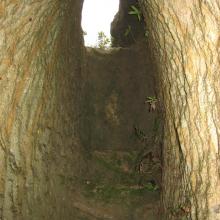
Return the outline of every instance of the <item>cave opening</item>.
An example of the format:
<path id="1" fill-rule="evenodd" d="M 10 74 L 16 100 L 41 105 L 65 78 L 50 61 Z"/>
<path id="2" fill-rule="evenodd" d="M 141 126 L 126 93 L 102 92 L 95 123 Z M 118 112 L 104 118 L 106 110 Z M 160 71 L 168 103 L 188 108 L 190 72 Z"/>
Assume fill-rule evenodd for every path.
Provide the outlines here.
<path id="1" fill-rule="evenodd" d="M 111 37 L 110 30 L 111 22 L 113 21 L 114 17 L 118 11 L 119 7 L 119 0 L 92 0 L 94 1 L 88 0 L 84 0 L 82 14 L 82 19 L 81 23 L 83 31 L 84 38 L 84 42 L 85 46 L 96 47 L 101 47 L 101 42 L 99 41 L 103 41 L 103 46 L 108 47 L 110 47 L 111 43 Z"/>

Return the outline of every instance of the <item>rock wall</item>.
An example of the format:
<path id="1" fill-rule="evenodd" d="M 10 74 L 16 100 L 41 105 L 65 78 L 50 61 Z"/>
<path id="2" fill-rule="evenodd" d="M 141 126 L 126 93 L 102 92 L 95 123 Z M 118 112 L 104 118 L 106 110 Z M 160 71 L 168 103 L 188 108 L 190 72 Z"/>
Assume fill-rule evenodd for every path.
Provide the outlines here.
<path id="1" fill-rule="evenodd" d="M 72 201 L 74 194 L 72 189 L 74 182 L 83 167 L 81 161 L 81 150 L 79 138 L 79 129 L 80 97 L 82 86 L 83 43 L 81 36 L 81 15 L 82 1 L 76 0 L 51 1 L 47 0 L 41 1 L 9 1 L 0 2 L 0 23 L 1 27 L 0 34 L 0 123 L 0 219 L 9 220 L 70 219 L 74 219 L 74 211 L 72 207 Z"/>
<path id="2" fill-rule="evenodd" d="M 6 220 L 73 219 L 77 216 L 78 210 L 74 205 L 74 199 L 78 193 L 77 183 L 86 171 L 85 153 L 93 149 L 103 148 L 107 149 L 114 148 L 121 149 L 136 148 L 139 143 L 134 135 L 134 125 L 146 132 L 154 123 L 154 113 L 148 111 L 148 106 L 144 104 L 146 97 L 154 95 L 151 75 L 152 71 L 148 58 L 147 51 L 142 43 L 130 49 L 113 49 L 110 53 L 92 49 L 86 52 L 83 46 L 81 23 L 81 12 L 83 1 L 78 0 L 30 1 L 23 0 L 19 1 L 10 0 L 0 2 L 0 22 L 1 26 L 0 35 L 0 101 L 0 219 Z"/>
<path id="3" fill-rule="evenodd" d="M 83 132 L 81 138 L 86 148 L 91 149 L 140 149 L 140 142 L 135 133 L 135 127 L 144 132 L 148 138 L 152 135 L 155 116 L 156 112 L 149 112 L 149 105 L 145 102 L 148 96 L 155 96 L 154 90 L 153 69 L 150 62 L 147 50 L 143 42 L 131 48 L 117 48 L 110 50 L 104 50 L 87 48 L 87 76 L 84 106 L 81 129 Z"/>
<path id="4" fill-rule="evenodd" d="M 172 220 L 181 219 L 187 219 L 220 220 L 220 150 L 219 146 L 220 130 L 220 107 L 219 86 L 220 82 L 219 71 L 220 67 L 219 62 L 219 51 L 220 9 L 218 0 L 210 0 L 202 1 L 192 0 L 188 1 L 158 0 L 140 0 L 149 34 L 148 39 L 150 43 L 154 60 L 158 70 L 157 80 L 161 102 L 163 106 L 163 112 L 165 123 L 164 129 L 163 160 L 163 178 L 162 203 L 164 210 L 164 219 Z"/>
<path id="5" fill-rule="evenodd" d="M 128 47 L 136 43 L 144 38 L 145 34 L 145 26 L 143 17 L 137 0 L 120 0 L 119 10 L 114 19 L 111 25 L 111 34 L 113 38 L 113 47 Z M 128 13 L 132 10 L 131 6 L 135 6 L 138 9 L 140 9 L 140 16 L 141 14 L 140 21 L 135 15 L 131 15 Z"/>

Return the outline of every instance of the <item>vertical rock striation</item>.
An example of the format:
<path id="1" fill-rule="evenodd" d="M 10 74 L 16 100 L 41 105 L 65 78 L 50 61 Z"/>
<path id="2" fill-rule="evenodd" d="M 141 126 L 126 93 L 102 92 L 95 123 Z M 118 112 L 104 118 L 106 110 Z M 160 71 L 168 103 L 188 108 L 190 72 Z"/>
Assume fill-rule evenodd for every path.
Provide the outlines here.
<path id="1" fill-rule="evenodd" d="M 220 82 L 219 71 L 219 12 L 219 0 L 198 1 L 194 0 L 189 1 L 155 0 L 140 0 L 149 34 L 149 41 L 152 49 L 153 57 L 158 69 L 158 87 L 160 91 L 160 96 L 164 106 L 165 128 L 164 148 L 163 153 L 164 157 L 163 174 L 163 196 L 162 201 L 165 214 L 163 219 L 203 219 L 216 220 L 220 219 L 220 167 L 219 162 L 220 158 L 219 141 L 220 123 L 219 119 L 220 109 L 219 86 Z"/>
<path id="2" fill-rule="evenodd" d="M 1 27 L 0 34 L 0 108 L 0 218 L 9 220 L 16 219 L 72 219 L 71 199 L 74 195 L 70 190 L 71 181 L 79 174 L 81 168 L 80 144 L 78 136 L 78 124 L 80 112 L 80 94 L 82 86 L 82 59 L 83 51 L 80 24 L 82 1 L 67 0 L 21 1 L 8 0 L 0 2 L 0 23 Z"/>

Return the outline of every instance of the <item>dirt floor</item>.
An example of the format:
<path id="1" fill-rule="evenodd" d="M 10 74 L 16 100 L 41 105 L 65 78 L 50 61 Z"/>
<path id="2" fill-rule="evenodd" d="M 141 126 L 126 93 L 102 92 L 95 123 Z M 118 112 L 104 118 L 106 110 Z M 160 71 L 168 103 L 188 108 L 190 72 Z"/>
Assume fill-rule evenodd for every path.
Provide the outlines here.
<path id="1" fill-rule="evenodd" d="M 85 173 L 84 177 L 78 182 L 79 186 L 77 196 L 74 200 L 73 204 L 76 210 L 77 215 L 77 219 L 81 220 L 100 219 L 129 220 L 155 220 L 159 219 L 159 208 L 160 186 L 160 165 L 159 161 L 147 159 L 147 154 L 144 162 L 145 170 L 141 171 L 136 169 L 135 166 L 139 152 L 135 151 L 115 151 L 94 151 L 89 159 L 88 173 Z"/>

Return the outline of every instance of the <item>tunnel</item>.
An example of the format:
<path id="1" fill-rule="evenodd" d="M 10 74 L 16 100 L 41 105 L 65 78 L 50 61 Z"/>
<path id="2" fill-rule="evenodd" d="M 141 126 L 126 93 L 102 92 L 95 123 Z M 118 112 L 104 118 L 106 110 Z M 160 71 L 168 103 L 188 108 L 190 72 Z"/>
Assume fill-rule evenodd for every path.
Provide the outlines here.
<path id="1" fill-rule="evenodd" d="M 112 40 L 110 48 L 88 47 L 84 45 L 83 31 L 81 25 L 83 0 L 50 0 L 29 1 L 8 0 L 0 2 L 0 123 L 0 219 L 5 220 L 126 220 L 178 220 L 182 219 L 203 220 L 220 220 L 219 124 L 219 45 L 219 8 L 218 0 L 197 1 L 161 0 L 120 0 L 119 9 L 111 24 L 111 32 Z"/>

